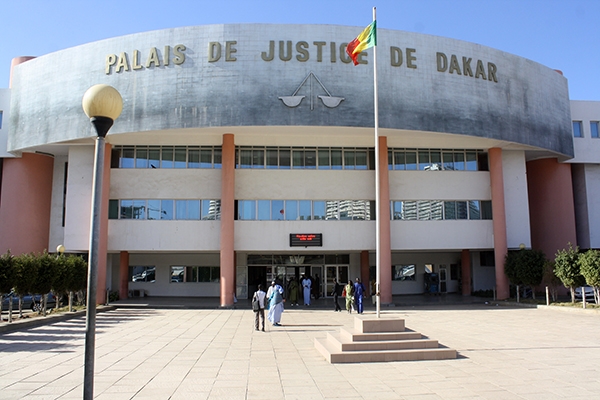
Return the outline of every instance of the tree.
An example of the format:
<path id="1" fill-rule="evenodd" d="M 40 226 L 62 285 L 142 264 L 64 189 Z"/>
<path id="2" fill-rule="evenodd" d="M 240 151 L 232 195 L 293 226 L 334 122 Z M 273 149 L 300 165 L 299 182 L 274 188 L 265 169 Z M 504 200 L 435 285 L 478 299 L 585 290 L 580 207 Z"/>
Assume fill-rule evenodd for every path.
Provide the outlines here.
<path id="1" fill-rule="evenodd" d="M 554 274 L 555 262 L 553 261 L 547 260 L 544 267 L 544 277 L 541 283 L 548 286 L 550 290 L 550 294 L 553 302 L 557 300 L 558 287 L 561 283 L 560 279 Z"/>
<path id="2" fill-rule="evenodd" d="M 512 251 L 507 254 L 505 261 L 505 272 L 511 282 L 517 286 L 524 285 L 530 286 L 532 290 L 532 296 L 535 300 L 535 294 L 534 287 L 539 285 L 542 281 L 544 274 L 544 265 L 546 261 L 544 255 L 541 251 L 522 249 L 518 251 Z"/>
<path id="3" fill-rule="evenodd" d="M 32 290 L 34 293 L 38 293 L 42 295 L 42 304 L 41 311 L 44 316 L 46 316 L 47 295 L 51 290 L 56 276 L 56 272 L 55 256 L 53 256 L 44 251 L 43 254 L 34 257 L 37 264 L 38 272 L 32 283 Z"/>
<path id="4" fill-rule="evenodd" d="M 87 264 L 83 258 L 79 256 L 75 255 L 71 255 L 66 258 L 66 265 L 69 270 L 68 277 L 68 281 L 66 285 L 67 290 L 71 292 L 76 292 L 84 290 L 87 286 L 87 276 L 88 268 Z"/>
<path id="5" fill-rule="evenodd" d="M 0 257 L 0 298 L 2 294 L 7 294 L 11 293 L 14 282 L 14 263 L 13 258 L 9 251 Z M 9 323 L 12 316 L 12 294 L 9 299 Z M 0 315 L 2 310 L 2 303 L 0 303 Z"/>
<path id="6" fill-rule="evenodd" d="M 22 305 L 23 301 L 23 295 L 27 294 L 32 292 L 32 283 L 37 279 L 38 265 L 34 255 L 30 254 L 22 254 L 14 258 L 14 283 L 13 287 L 15 292 L 19 297 L 19 316 L 22 317 L 23 315 Z"/>
<path id="7" fill-rule="evenodd" d="M 54 263 L 55 265 L 54 269 L 55 277 L 53 281 L 52 287 L 52 291 L 56 298 L 56 309 L 60 308 L 60 301 L 63 296 L 68 293 L 68 285 L 70 278 L 71 271 L 67 264 L 67 258 L 63 255 L 59 255 L 54 258 Z"/>
<path id="8" fill-rule="evenodd" d="M 574 288 L 584 285 L 585 279 L 581 274 L 579 264 L 578 265 L 579 253 L 577 246 L 574 250 L 570 242 L 569 245 L 569 249 L 559 250 L 555 256 L 555 265 L 554 274 L 560 279 L 564 286 L 570 290 L 572 302 L 575 303 L 575 295 Z"/>
<path id="9" fill-rule="evenodd" d="M 580 268 L 580 272 L 585 279 L 586 283 L 594 288 L 594 296 L 596 304 L 600 304 L 599 294 L 600 288 L 600 251 L 590 249 L 579 257 L 578 263 Z M 585 292 L 581 294 L 585 297 Z"/>

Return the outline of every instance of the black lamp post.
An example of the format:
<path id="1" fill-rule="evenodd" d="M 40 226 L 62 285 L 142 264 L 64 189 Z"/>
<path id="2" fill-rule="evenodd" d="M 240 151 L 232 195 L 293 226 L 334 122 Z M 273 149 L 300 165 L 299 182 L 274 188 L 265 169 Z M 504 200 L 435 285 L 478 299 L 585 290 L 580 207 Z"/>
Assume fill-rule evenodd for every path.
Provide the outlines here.
<path id="1" fill-rule="evenodd" d="M 90 228 L 90 239 L 88 269 L 86 320 L 85 349 L 84 362 L 84 383 L 83 400 L 93 400 L 94 366 L 95 340 L 96 304 L 99 241 L 101 216 L 102 183 L 104 164 L 105 138 L 114 121 L 121 113 L 123 104 L 121 96 L 117 90 L 107 85 L 94 85 L 86 91 L 83 97 L 82 104 L 85 114 L 89 117 L 97 132 L 93 177 L 92 214 Z"/>

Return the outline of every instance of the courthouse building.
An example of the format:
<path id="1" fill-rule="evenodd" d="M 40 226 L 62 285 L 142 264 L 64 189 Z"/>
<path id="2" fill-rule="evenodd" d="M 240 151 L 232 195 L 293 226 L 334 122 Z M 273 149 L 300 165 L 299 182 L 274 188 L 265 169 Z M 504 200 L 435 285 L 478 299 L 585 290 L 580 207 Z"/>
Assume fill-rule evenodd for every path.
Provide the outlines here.
<path id="1" fill-rule="evenodd" d="M 88 254 L 95 133 L 81 106 L 83 93 L 94 84 L 107 84 L 117 89 L 124 100 L 123 111 L 107 135 L 103 180 L 98 299 L 102 301 L 108 289 L 126 296 L 219 297 L 223 307 L 248 296 L 260 282 L 310 275 L 320 283 L 321 296 L 331 293 L 332 278 L 373 281 L 379 247 L 382 303 L 391 303 L 393 295 L 426 293 L 426 273 L 437 273 L 440 292 L 470 294 L 474 291 L 495 289 L 500 299 L 508 297 L 508 284 L 502 264 L 507 252 L 522 247 L 543 250 L 549 260 L 570 242 L 584 248 L 600 248 L 600 140 L 598 136 L 600 102 L 570 101 L 567 78 L 550 66 L 477 44 L 421 34 L 379 29 L 377 50 L 378 138 L 375 144 L 373 49 L 362 54 L 356 67 L 345 53 L 346 44 L 360 33 L 361 27 L 316 25 L 234 24 L 176 28 L 111 38 L 36 57 L 14 58 L 9 89 L 0 89 L 0 253 L 52 252 L 62 243 L 68 253 Z M 380 194 L 375 193 L 378 174 Z"/>

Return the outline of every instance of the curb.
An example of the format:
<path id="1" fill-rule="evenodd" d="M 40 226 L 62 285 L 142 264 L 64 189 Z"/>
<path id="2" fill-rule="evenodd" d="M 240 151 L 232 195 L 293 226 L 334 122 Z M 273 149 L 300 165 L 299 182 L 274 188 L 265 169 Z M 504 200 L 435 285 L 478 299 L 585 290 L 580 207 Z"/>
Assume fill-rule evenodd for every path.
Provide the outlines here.
<path id="1" fill-rule="evenodd" d="M 16 319 L 11 322 L 2 322 L 0 326 L 0 334 L 23 330 L 59 322 L 86 315 L 86 310 L 79 310 L 81 311 L 58 313 L 60 314 L 49 315 L 45 317 L 40 317 L 20 319 Z M 96 310 L 97 313 L 101 312 L 110 311 L 118 308 L 114 306 L 98 306 Z"/>

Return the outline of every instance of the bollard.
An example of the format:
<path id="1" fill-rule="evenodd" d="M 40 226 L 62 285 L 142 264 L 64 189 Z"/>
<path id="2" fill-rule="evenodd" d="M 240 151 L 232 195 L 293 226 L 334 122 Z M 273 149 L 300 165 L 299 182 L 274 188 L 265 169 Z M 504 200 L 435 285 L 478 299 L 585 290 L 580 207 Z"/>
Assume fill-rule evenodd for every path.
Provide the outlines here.
<path id="1" fill-rule="evenodd" d="M 548 286 L 545 287 L 546 299 L 546 305 L 548 306 L 550 305 L 549 292 Z"/>
<path id="2" fill-rule="evenodd" d="M 586 300 L 585 287 L 581 287 L 582 295 L 583 309 L 586 309 Z"/>

